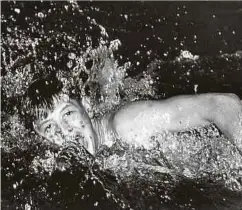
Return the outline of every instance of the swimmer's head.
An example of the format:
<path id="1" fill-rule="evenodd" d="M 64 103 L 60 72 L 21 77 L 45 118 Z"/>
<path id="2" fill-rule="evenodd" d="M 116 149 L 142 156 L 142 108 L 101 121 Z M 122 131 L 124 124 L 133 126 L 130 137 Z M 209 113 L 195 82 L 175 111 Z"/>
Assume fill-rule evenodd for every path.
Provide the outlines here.
<path id="1" fill-rule="evenodd" d="M 62 86 L 60 82 L 54 77 L 49 78 L 45 78 L 41 79 L 32 83 L 28 90 L 26 94 L 28 99 L 26 103 L 29 105 L 25 107 L 27 113 L 28 111 L 28 116 L 32 116 L 27 120 L 31 120 L 31 124 L 33 129 L 39 134 L 55 145 L 60 146 L 67 146 L 71 143 L 79 143 L 85 147 L 91 154 L 94 154 L 96 149 L 96 136 L 90 119 L 84 108 L 78 100 L 72 99 L 67 95 L 61 92 Z"/>

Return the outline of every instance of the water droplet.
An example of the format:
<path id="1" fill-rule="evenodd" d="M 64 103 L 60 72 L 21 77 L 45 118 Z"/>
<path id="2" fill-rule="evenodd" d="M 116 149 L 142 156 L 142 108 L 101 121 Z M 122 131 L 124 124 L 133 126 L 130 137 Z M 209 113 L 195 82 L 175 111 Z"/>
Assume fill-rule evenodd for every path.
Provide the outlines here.
<path id="1" fill-rule="evenodd" d="M 67 64 L 67 67 L 70 68 L 73 66 L 73 63 L 71 59 Z"/>
<path id="2" fill-rule="evenodd" d="M 25 205 L 25 210 L 31 210 L 31 206 L 27 203 Z"/>
<path id="3" fill-rule="evenodd" d="M 20 9 L 16 8 L 15 7 L 14 11 L 19 14 L 20 13 Z"/>
<path id="4" fill-rule="evenodd" d="M 76 58 L 76 54 L 74 53 L 69 53 L 68 56 L 69 59 L 75 59 Z"/>
<path id="5" fill-rule="evenodd" d="M 194 87 L 194 92 L 197 93 L 198 84 L 195 84 Z"/>
<path id="6" fill-rule="evenodd" d="M 12 31 L 11 28 L 7 27 L 7 31 L 10 32 Z"/>
<path id="7" fill-rule="evenodd" d="M 39 18 L 44 18 L 44 14 L 41 12 L 39 12 L 38 15 Z"/>

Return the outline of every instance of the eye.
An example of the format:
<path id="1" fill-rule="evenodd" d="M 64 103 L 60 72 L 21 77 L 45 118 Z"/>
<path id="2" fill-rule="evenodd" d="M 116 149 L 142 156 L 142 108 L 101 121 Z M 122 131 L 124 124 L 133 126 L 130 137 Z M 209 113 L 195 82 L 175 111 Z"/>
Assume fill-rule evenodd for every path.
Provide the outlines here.
<path id="1" fill-rule="evenodd" d="M 64 113 L 63 118 L 65 119 L 73 115 L 74 111 L 66 111 L 68 112 Z"/>
<path id="2" fill-rule="evenodd" d="M 73 112 L 74 111 L 69 111 L 64 115 L 67 116 L 68 116 L 72 114 Z"/>
<path id="3" fill-rule="evenodd" d="M 49 124 L 45 127 L 44 132 L 44 133 L 46 136 L 49 135 L 53 134 L 54 128 L 55 126 L 53 124 Z"/>

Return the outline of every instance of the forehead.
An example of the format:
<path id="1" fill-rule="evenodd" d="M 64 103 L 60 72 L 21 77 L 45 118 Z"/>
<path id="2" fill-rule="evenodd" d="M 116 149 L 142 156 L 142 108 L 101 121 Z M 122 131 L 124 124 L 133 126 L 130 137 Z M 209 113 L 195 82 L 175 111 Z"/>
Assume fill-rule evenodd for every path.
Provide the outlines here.
<path id="1" fill-rule="evenodd" d="M 77 109 L 81 111 L 81 108 L 78 102 L 75 100 L 69 99 L 71 100 L 65 101 L 54 101 L 53 106 L 52 113 L 59 113 L 67 108 L 70 108 Z"/>
<path id="2" fill-rule="evenodd" d="M 37 119 L 35 123 L 40 123 L 43 121 L 50 119 L 57 118 L 66 110 L 75 110 L 80 112 L 81 114 L 83 110 L 83 109 L 77 101 L 72 99 L 68 99 L 70 100 L 53 100 L 52 106 L 51 108 L 47 107 L 37 108 L 36 113 Z"/>

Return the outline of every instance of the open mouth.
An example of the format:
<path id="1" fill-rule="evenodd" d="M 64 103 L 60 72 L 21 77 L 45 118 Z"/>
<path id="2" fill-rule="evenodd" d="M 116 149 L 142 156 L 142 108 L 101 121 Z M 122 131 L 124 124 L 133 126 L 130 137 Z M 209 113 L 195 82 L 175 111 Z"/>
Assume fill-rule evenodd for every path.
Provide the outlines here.
<path id="1" fill-rule="evenodd" d="M 73 136 L 64 136 L 61 138 L 57 138 L 53 141 L 52 141 L 54 144 L 62 147 L 62 146 L 65 147 L 70 145 L 71 144 L 80 144 L 84 146 L 84 141 L 85 143 L 84 137 L 80 135 L 77 135 Z"/>
<path id="2" fill-rule="evenodd" d="M 88 150 L 93 150 L 89 147 L 92 147 L 92 144 L 89 143 L 90 140 L 84 136 L 80 134 L 75 134 L 77 135 L 69 136 L 63 136 L 63 138 L 56 138 L 54 141 L 52 140 L 53 145 L 58 146 L 56 147 L 66 148 L 70 146 L 79 147 L 83 146 L 84 148 L 90 152 L 93 152 Z"/>

